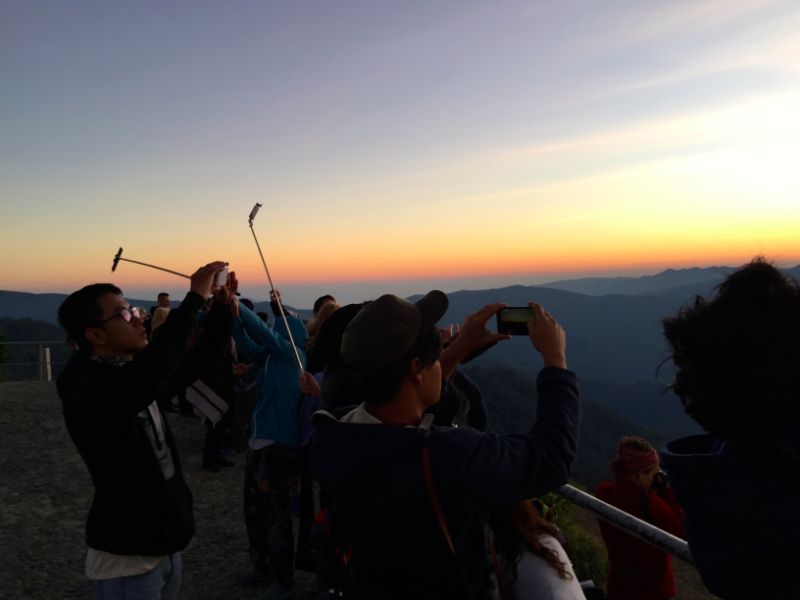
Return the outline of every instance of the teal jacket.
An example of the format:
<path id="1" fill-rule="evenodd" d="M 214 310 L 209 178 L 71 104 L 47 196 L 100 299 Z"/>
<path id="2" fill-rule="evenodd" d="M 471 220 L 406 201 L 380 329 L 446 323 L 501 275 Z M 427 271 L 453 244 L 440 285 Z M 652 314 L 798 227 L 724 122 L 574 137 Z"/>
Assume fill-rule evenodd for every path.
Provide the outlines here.
<path id="1" fill-rule="evenodd" d="M 276 319 L 275 327 L 271 328 L 245 306 L 240 305 L 240 316 L 234 327 L 233 335 L 239 352 L 258 366 L 263 367 L 257 383 L 257 402 L 252 414 L 251 427 L 251 439 L 265 439 L 293 447 L 299 446 L 300 439 L 298 415 L 301 392 L 299 382 L 300 372 L 283 319 Z M 307 340 L 307 332 L 304 324 L 299 319 L 286 315 L 303 366 L 306 362 L 305 348 Z"/>

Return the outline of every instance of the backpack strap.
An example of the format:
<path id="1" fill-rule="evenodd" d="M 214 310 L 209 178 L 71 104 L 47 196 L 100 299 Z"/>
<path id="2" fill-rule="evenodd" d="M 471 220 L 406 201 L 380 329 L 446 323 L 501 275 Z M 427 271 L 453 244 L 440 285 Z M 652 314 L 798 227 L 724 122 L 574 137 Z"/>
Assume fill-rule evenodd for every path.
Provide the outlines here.
<path id="1" fill-rule="evenodd" d="M 512 596 L 510 590 L 507 579 L 503 570 L 497 554 L 492 532 L 488 526 L 485 526 L 485 542 L 486 546 L 489 550 L 492 564 L 497 579 L 498 589 L 501 600 L 511 600 Z"/>
<path id="2" fill-rule="evenodd" d="M 422 448 L 422 462 L 423 472 L 428 493 L 431 500 L 432 507 L 445 540 L 455 560 L 466 598 L 469 600 L 475 600 L 476 596 L 456 553 L 438 496 L 433 479 L 430 464 L 430 449 L 426 435 L 424 444 Z"/>

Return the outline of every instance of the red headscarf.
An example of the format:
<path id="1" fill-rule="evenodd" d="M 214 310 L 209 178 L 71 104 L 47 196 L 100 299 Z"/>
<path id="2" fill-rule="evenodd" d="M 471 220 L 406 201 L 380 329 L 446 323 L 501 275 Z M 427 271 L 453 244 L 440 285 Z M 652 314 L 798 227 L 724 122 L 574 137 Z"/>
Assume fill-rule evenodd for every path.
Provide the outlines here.
<path id="1" fill-rule="evenodd" d="M 625 436 L 621 439 L 618 448 L 618 453 L 611 465 L 612 469 L 616 475 L 634 475 L 639 473 L 646 472 L 659 465 L 659 458 L 657 452 L 647 441 L 642 438 Z"/>

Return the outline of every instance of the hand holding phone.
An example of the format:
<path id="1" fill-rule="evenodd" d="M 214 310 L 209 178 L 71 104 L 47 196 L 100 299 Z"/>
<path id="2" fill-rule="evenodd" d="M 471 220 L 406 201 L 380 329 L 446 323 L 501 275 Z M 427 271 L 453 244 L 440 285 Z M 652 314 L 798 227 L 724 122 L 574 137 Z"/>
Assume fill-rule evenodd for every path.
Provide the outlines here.
<path id="1" fill-rule="evenodd" d="M 527 324 L 534 315 L 533 309 L 529 306 L 525 307 L 508 307 L 502 308 L 496 313 L 497 329 L 498 333 L 510 335 L 529 335 Z"/>
<path id="2" fill-rule="evenodd" d="M 217 273 L 215 277 L 214 283 L 214 287 L 219 287 L 227 285 L 229 272 L 227 265 Z"/>
<path id="3" fill-rule="evenodd" d="M 528 302 L 533 314 L 529 324 L 529 336 L 535 349 L 541 353 L 545 366 L 566 369 L 566 335 L 564 330 L 554 317 L 536 302 Z"/>

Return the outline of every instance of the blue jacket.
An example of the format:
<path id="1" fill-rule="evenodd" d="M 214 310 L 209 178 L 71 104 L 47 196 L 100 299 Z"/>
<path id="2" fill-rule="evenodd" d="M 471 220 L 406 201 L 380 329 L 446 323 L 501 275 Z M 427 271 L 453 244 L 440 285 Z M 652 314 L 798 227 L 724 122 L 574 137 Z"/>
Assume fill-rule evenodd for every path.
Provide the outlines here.
<path id="1" fill-rule="evenodd" d="M 777 448 L 762 445 L 738 446 L 722 443 L 710 435 L 694 435 L 669 442 L 662 454 L 662 462 L 676 497 L 684 510 L 686 531 L 691 552 L 705 584 L 711 592 L 726 599 L 800 598 L 800 580 L 796 571 L 800 558 L 798 535 L 800 531 L 800 460 Z M 800 448 L 800 435 L 790 443 L 796 453 Z"/>
<path id="2" fill-rule="evenodd" d="M 233 335 L 238 349 L 254 361 L 257 366 L 263 366 L 257 386 L 257 402 L 251 419 L 251 439 L 266 439 L 296 448 L 299 444 L 300 438 L 298 420 L 298 411 L 301 394 L 299 383 L 300 374 L 292 346 L 282 319 L 277 319 L 273 330 L 246 306 L 240 305 L 240 317 L 234 327 Z M 303 366 L 306 359 L 304 350 L 307 339 L 307 331 L 301 320 L 286 315 Z"/>
<path id="3" fill-rule="evenodd" d="M 311 452 L 312 473 L 334 500 L 337 518 L 344 520 L 352 541 L 353 563 L 360 598 L 439 598 L 464 597 L 456 564 L 437 521 L 423 475 L 422 447 L 429 445 L 432 476 L 459 562 L 469 578 L 472 589 L 481 597 L 487 588 L 489 571 L 484 546 L 483 517 L 489 510 L 542 494 L 567 482 L 576 449 L 579 420 L 579 396 L 576 378 L 570 371 L 548 367 L 539 373 L 537 419 L 529 434 L 502 435 L 480 432 L 470 428 L 434 427 L 430 429 L 379 424 L 361 424 L 337 421 L 326 413 L 318 413 L 315 422 L 317 429 Z"/>

